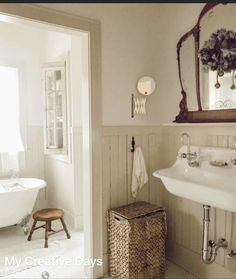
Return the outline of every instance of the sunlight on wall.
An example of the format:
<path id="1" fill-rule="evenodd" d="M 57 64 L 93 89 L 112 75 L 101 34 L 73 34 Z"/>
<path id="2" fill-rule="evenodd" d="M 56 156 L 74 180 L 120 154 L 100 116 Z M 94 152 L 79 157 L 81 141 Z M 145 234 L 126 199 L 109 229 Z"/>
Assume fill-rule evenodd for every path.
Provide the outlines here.
<path id="1" fill-rule="evenodd" d="M 24 150 L 20 134 L 19 119 L 19 90 L 18 69 L 11 67 L 0 66 L 0 130 L 1 134 L 0 141 L 0 152 L 16 153 Z"/>

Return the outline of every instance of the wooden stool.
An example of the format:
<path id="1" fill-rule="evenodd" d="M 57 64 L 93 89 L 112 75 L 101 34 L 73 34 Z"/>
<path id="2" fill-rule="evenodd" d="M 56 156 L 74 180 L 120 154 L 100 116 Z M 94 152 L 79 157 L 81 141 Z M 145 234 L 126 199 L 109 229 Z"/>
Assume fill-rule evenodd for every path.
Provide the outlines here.
<path id="1" fill-rule="evenodd" d="M 33 217 L 34 221 L 29 235 L 27 240 L 30 242 L 34 231 L 40 228 L 45 228 L 45 243 L 44 248 L 48 248 L 48 236 L 52 235 L 53 234 L 64 230 L 66 234 L 68 239 L 70 239 L 70 236 L 64 221 L 63 219 L 64 213 L 64 211 L 60 209 L 56 208 L 47 208 L 35 212 L 33 215 Z M 58 220 L 59 218 L 62 224 L 63 227 L 64 228 L 58 231 L 54 231 L 51 226 L 51 221 Z M 36 227 L 37 221 L 44 221 L 45 223 L 44 225 Z M 53 232 L 50 234 L 48 234 L 48 232 Z"/>

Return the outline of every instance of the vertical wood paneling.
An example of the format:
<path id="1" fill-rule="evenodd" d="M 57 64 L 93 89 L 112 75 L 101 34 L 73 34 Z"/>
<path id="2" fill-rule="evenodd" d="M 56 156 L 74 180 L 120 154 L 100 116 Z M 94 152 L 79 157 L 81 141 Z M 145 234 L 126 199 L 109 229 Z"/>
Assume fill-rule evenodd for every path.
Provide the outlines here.
<path id="1" fill-rule="evenodd" d="M 221 238 L 226 238 L 226 211 L 220 209 L 216 209 L 216 239 Z M 218 147 L 222 147 L 227 148 L 228 144 L 228 136 L 226 135 L 219 135 L 218 138 Z M 217 259 L 217 263 L 218 263 L 224 266 L 225 264 L 225 258 L 226 254 L 225 250 L 220 249 Z"/>
<path id="2" fill-rule="evenodd" d="M 218 143 L 218 139 L 217 135 L 208 135 L 207 138 L 207 144 L 208 146 L 212 146 L 216 147 Z"/>
<path id="3" fill-rule="evenodd" d="M 189 216 L 190 206 L 189 208 L 190 203 L 187 199 L 184 203 L 183 211 L 182 215 L 183 213 L 183 240 L 182 245 L 185 247 L 189 247 L 190 243 L 189 231 L 190 227 L 190 220 Z M 184 229 L 187 228 L 187 230 Z"/>
<path id="4" fill-rule="evenodd" d="M 156 203 L 154 204 L 162 205 L 163 197 L 163 186 L 161 182 L 153 176 L 153 172 L 157 170 L 157 166 L 160 166 L 161 158 L 159 150 L 160 150 L 160 142 L 161 144 L 160 136 L 155 134 L 150 134 L 148 137 L 148 143 L 149 147 L 148 152 L 149 163 L 148 161 L 149 167 L 149 199 L 151 203 Z"/>
<path id="5" fill-rule="evenodd" d="M 229 244 L 229 247 L 233 247 L 232 244 L 232 240 L 233 224 L 233 213 L 231 212 L 226 211 L 226 227 L 225 236 Z"/>
<path id="6" fill-rule="evenodd" d="M 103 247 L 106 254 L 107 252 L 107 211 L 110 207 L 111 199 L 110 200 L 111 191 L 110 186 L 111 188 L 111 169 L 110 152 L 111 146 L 110 137 L 103 137 L 103 141 L 102 154 L 103 154 L 102 159 L 103 169 L 102 167 L 103 185 L 103 235 L 104 238 L 103 241 Z"/>
<path id="7" fill-rule="evenodd" d="M 226 230 L 226 213 L 225 211 L 220 209 L 216 209 L 216 214 L 215 227 L 216 231 L 215 236 L 216 234 L 216 239 L 214 240 L 217 240 L 222 237 L 225 238 Z M 218 264 L 223 265 L 224 265 L 225 252 L 223 249 L 219 249 L 218 251 L 218 255 L 216 261 Z"/>
<path id="8" fill-rule="evenodd" d="M 132 177 L 133 163 L 133 154 L 134 153 L 130 152 L 130 147 L 127 152 L 127 175 L 128 187 L 127 191 L 128 195 L 128 203 L 131 203 L 135 201 L 132 195 L 131 185 L 132 181 Z M 132 135 L 128 134 L 127 139 L 127 146 L 131 147 L 131 141 Z M 135 140 L 136 146 L 139 144 L 138 139 L 139 138 L 135 135 L 132 136 L 135 136 Z"/>
<path id="9" fill-rule="evenodd" d="M 120 187 L 118 178 L 119 176 L 119 172 L 118 168 L 119 164 L 119 137 L 117 136 L 112 136 L 111 139 L 110 153 L 111 152 L 110 158 L 111 180 L 111 185 L 110 189 L 111 193 L 110 198 L 110 203 L 111 207 L 116 207 L 118 204 L 118 195 L 119 189 Z"/>
<path id="10" fill-rule="evenodd" d="M 27 145 L 25 155 L 25 169 L 22 170 L 20 174 L 23 177 L 32 177 L 44 179 L 44 153 L 43 132 L 43 128 L 39 126 L 28 126 L 27 129 Z M 35 208 L 41 208 L 47 206 L 47 196 L 48 188 L 46 187 L 42 189 L 40 189 L 40 190 L 36 200 Z"/>
<path id="11" fill-rule="evenodd" d="M 163 187 L 157 179 L 153 177 L 152 173 L 158 168 L 158 164 L 160 161 L 160 139 L 161 135 L 152 132 L 152 128 L 139 131 L 134 131 L 130 132 L 129 128 L 120 130 L 113 127 L 108 130 L 106 135 L 103 136 L 103 146 L 102 150 L 103 158 L 102 165 L 103 163 L 103 215 L 104 253 L 107 254 L 107 222 L 106 217 L 108 209 L 134 202 L 134 198 L 132 196 L 131 187 L 133 163 L 133 158 L 134 154 L 130 151 L 131 141 L 131 137 L 135 136 L 136 147 L 141 146 L 143 153 L 149 178 L 148 182 L 138 193 L 137 200 L 141 200 L 150 201 L 151 198 L 157 200 L 162 200 L 162 197 L 158 197 L 157 192 L 161 196 L 161 191 L 158 192 L 157 185 Z"/>
<path id="12" fill-rule="evenodd" d="M 168 217 L 168 243 L 171 250 L 171 243 L 182 246 L 194 253 L 201 254 L 202 242 L 202 227 L 203 209 L 201 204 L 195 203 L 185 199 L 182 199 L 168 193 L 159 180 L 151 175 L 156 169 L 170 166 L 175 161 L 177 152 L 180 146 L 180 134 L 187 131 L 190 135 L 192 144 L 197 145 L 205 145 L 219 147 L 234 147 L 236 132 L 225 134 L 224 129 L 183 127 L 179 127 L 167 127 L 161 130 L 152 131 L 153 128 L 140 128 L 132 127 L 130 132 L 130 127 L 125 128 L 113 127 L 107 130 L 104 136 L 104 145 L 111 146 L 103 148 L 103 166 L 106 170 L 103 171 L 104 195 L 104 215 L 109 207 L 130 203 L 134 201 L 131 192 L 131 184 L 133 161 L 133 154 L 129 149 L 132 135 L 135 136 L 136 146 L 140 145 L 143 151 L 150 182 L 139 192 L 137 200 L 147 200 L 154 203 L 166 206 Z M 236 214 L 219 209 L 211 208 L 210 239 L 216 240 L 220 237 L 225 237 L 230 243 L 230 249 L 236 249 Z M 217 264 L 226 267 L 226 252 L 220 249 L 217 258 Z M 104 227 L 104 235 L 106 235 L 106 227 Z M 107 248 L 105 244 L 104 248 L 105 252 Z"/>
<path id="13" fill-rule="evenodd" d="M 171 239 L 171 241 L 175 241 L 176 237 L 175 238 L 176 226 L 175 210 L 174 205 L 175 207 L 175 201 L 176 197 L 172 195 L 170 195 L 166 192 L 167 207 L 167 211 L 168 229 L 168 235 Z"/>
<path id="14" fill-rule="evenodd" d="M 182 229 L 181 231 L 182 221 L 182 215 L 180 211 L 181 211 L 182 203 L 182 198 L 176 197 L 175 200 L 175 206 L 176 204 L 175 211 L 175 216 L 176 220 L 175 225 L 175 238 L 177 243 L 181 245 L 182 245 L 181 239 L 182 235 Z"/>
<path id="15" fill-rule="evenodd" d="M 219 135 L 218 138 L 217 146 L 220 147 L 227 147 L 228 145 L 228 136 L 224 135 Z"/>
<path id="16" fill-rule="evenodd" d="M 120 206 L 128 203 L 128 199 L 127 192 L 128 194 L 127 175 L 127 149 L 128 151 L 127 142 L 127 137 L 124 135 L 120 135 L 119 138 L 119 146 L 118 150 L 119 154 L 118 169 L 118 190 L 119 188 L 118 195 L 118 199 L 117 206 Z"/>
<path id="17" fill-rule="evenodd" d="M 228 147 L 231 148 L 236 148 L 236 136 L 228 136 Z"/>
<path id="18" fill-rule="evenodd" d="M 210 222 L 211 220 L 209 231 L 209 238 L 215 240 L 216 238 L 216 209 L 211 207 L 210 216 Z"/>
<path id="19" fill-rule="evenodd" d="M 232 213 L 232 229 L 231 244 L 233 246 L 230 246 L 234 249 L 236 249 L 236 248 L 233 247 L 236 247 L 236 213 Z"/>

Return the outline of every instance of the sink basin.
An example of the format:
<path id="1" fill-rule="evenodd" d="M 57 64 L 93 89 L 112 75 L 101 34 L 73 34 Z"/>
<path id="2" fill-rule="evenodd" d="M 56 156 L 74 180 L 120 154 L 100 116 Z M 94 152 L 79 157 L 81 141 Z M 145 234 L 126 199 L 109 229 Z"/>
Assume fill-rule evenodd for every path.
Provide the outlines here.
<path id="1" fill-rule="evenodd" d="M 169 192 L 177 196 L 214 207 L 234 212 L 236 212 L 236 166 L 231 161 L 236 158 L 236 150 L 224 148 L 219 148 L 196 146 L 191 146 L 191 153 L 196 151 L 199 156 L 199 167 L 190 167 L 187 162 L 187 158 L 181 158 L 181 153 L 187 153 L 187 146 L 182 146 L 179 150 L 177 158 L 174 164 L 169 168 L 157 170 L 152 174 L 156 177 L 161 179 L 164 185 Z M 214 165 L 222 165 L 220 167 Z"/>

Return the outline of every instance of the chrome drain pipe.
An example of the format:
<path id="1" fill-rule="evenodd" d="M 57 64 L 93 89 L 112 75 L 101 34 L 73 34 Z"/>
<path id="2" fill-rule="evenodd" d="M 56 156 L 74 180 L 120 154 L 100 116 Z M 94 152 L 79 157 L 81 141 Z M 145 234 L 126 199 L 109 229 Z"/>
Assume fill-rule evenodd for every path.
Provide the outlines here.
<path id="1" fill-rule="evenodd" d="M 203 223 L 203 240 L 202 255 L 202 259 L 205 264 L 210 264 L 214 262 L 216 258 L 218 249 L 221 248 L 225 249 L 228 247 L 228 243 L 225 238 L 221 238 L 216 242 L 213 240 L 209 240 L 209 235 L 210 215 L 210 206 L 206 205 L 203 205 L 204 214 Z"/>

